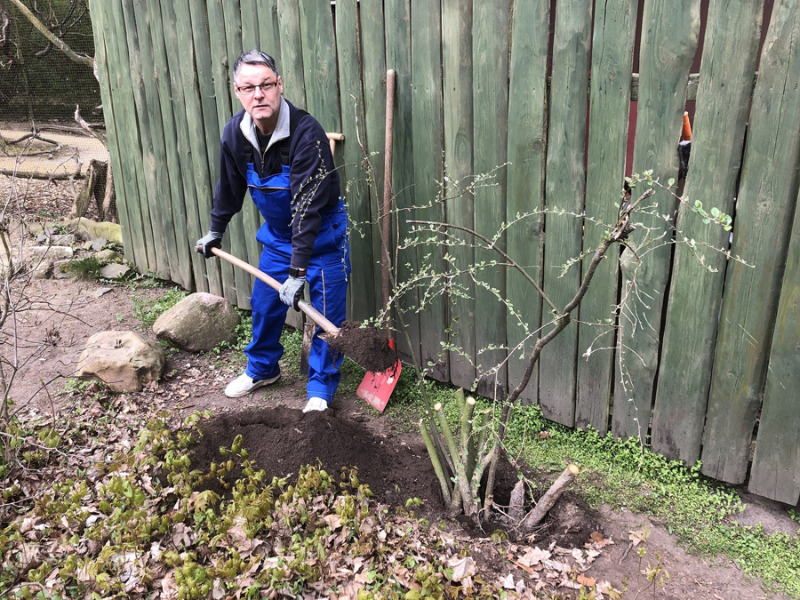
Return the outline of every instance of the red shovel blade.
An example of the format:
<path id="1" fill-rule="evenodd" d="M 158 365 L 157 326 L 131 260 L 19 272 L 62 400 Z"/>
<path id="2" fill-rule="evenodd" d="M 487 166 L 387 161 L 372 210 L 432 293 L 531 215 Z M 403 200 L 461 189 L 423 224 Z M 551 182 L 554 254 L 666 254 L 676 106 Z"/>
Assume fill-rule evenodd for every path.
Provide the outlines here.
<path id="1" fill-rule="evenodd" d="M 383 412 L 394 389 L 400 376 L 402 364 L 399 358 L 394 365 L 385 371 L 377 372 L 367 372 L 357 390 L 357 395 L 363 399 L 377 410 Z"/>

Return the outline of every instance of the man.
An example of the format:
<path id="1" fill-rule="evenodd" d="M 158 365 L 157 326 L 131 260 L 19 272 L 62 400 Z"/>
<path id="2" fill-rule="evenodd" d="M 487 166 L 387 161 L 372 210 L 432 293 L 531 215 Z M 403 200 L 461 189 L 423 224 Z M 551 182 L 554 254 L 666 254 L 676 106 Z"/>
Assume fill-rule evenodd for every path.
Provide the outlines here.
<path id="1" fill-rule="evenodd" d="M 244 108 L 225 125 L 221 141 L 220 177 L 215 190 L 209 233 L 197 242 L 197 250 L 209 259 L 212 247 L 220 247 L 223 235 L 230 220 L 242 208 L 245 192 L 249 192 L 265 221 L 255 236 L 263 246 L 259 268 L 282 283 L 279 293 L 257 279 L 251 298 L 253 338 L 245 350 L 248 360 L 245 371 L 225 388 L 228 397 L 240 397 L 280 379 L 279 360 L 283 352 L 280 337 L 288 306 L 297 307 L 307 281 L 309 285 L 311 304 L 337 326 L 341 325 L 346 313 L 346 290 L 350 271 L 346 212 L 326 133 L 316 119 L 283 98 L 283 84 L 273 58 L 256 49 L 242 54 L 234 63 L 234 92 Z M 309 357 L 306 412 L 326 410 L 338 386 L 341 354 L 334 352 L 320 336 L 318 328 L 313 337 Z"/>

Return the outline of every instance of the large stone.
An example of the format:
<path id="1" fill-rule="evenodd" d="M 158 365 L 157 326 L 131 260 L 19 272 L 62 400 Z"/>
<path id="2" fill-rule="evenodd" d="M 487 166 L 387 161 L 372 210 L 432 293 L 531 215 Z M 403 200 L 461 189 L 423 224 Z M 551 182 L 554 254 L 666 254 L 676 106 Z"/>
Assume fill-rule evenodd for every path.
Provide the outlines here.
<path id="1" fill-rule="evenodd" d="M 166 354 L 164 348 L 155 341 L 145 339 L 137 333 L 129 331 L 104 331 L 94 335 L 88 340 L 86 349 L 81 354 L 75 376 L 82 378 L 99 379 L 116 392 L 131 391 L 140 391 L 146 383 L 157 380 L 162 376 L 166 363 Z"/>
<path id="2" fill-rule="evenodd" d="M 73 231 L 86 239 L 94 239 L 103 238 L 120 246 L 123 246 L 122 228 L 119 224 L 108 222 L 98 222 L 84 218 L 76 218 L 65 222 L 64 225 L 69 231 Z"/>
<path id="3" fill-rule="evenodd" d="M 26 254 L 31 257 L 49 256 L 52 260 L 65 259 L 70 259 L 75 255 L 73 248 L 66 246 L 57 246 L 32 246 L 26 249 Z"/>
<path id="4" fill-rule="evenodd" d="M 211 350 L 222 342 L 233 342 L 236 338 L 236 329 L 240 322 L 240 316 L 233 306 L 223 298 L 207 293 L 200 292 L 189 295 L 161 315 L 153 325 L 153 330 L 159 339 L 166 340 L 182 349 L 195 352 Z"/>

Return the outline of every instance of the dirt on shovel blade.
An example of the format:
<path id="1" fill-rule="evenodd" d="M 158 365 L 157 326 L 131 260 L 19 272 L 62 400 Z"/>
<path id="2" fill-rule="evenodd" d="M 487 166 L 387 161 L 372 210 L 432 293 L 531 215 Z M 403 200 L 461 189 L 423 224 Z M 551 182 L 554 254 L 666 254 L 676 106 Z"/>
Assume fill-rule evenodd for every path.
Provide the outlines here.
<path id="1" fill-rule="evenodd" d="M 368 371 L 379 372 L 392 368 L 397 360 L 397 353 L 389 347 L 387 334 L 384 330 L 380 330 L 373 327 L 362 327 L 361 322 L 349 321 L 343 321 L 338 334 L 325 336 L 331 346 L 364 368 Z"/>

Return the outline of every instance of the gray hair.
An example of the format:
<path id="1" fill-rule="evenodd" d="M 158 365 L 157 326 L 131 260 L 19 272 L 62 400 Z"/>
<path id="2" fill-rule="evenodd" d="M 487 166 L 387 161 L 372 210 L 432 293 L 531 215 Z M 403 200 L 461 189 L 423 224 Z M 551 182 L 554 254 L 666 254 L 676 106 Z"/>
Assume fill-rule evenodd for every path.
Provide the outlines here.
<path id="1" fill-rule="evenodd" d="M 272 70 L 275 73 L 276 77 L 279 75 L 274 58 L 265 53 L 258 50 L 250 50 L 241 54 L 234 63 L 233 74 L 234 81 L 236 81 L 240 68 L 242 64 L 260 64 L 265 66 Z"/>

